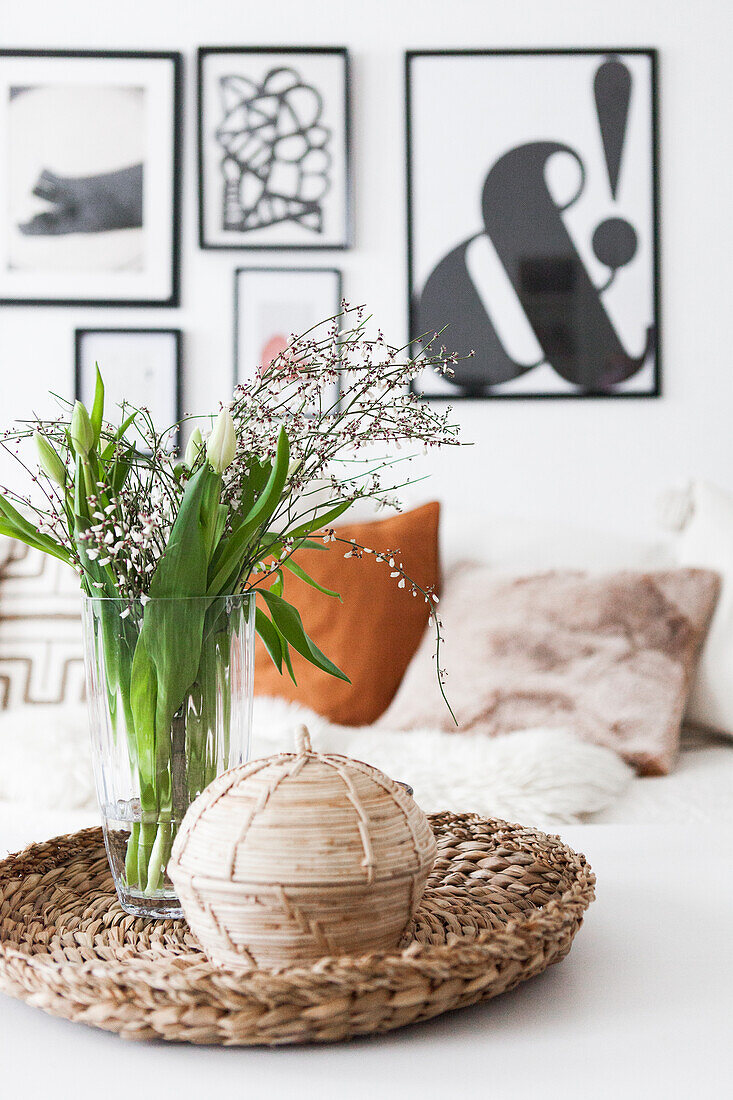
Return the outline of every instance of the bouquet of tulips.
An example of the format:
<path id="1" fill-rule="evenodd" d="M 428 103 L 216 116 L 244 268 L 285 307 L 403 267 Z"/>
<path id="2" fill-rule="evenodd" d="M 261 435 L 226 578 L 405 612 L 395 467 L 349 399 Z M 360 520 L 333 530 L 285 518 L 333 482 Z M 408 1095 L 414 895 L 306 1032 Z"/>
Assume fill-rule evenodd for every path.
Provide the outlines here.
<path id="1" fill-rule="evenodd" d="M 62 402 L 59 417 L 25 422 L 4 436 L 4 447 L 19 458 L 34 483 L 27 494 L 0 492 L 0 532 L 66 562 L 78 573 L 84 595 L 96 600 L 111 713 L 122 712 L 130 762 L 137 776 L 141 813 L 127 842 L 126 874 L 129 885 L 152 894 L 160 883 L 178 818 L 173 746 L 177 717 L 193 698 L 201 736 L 186 732 L 186 795 L 189 800 L 214 776 L 204 748 L 213 717 L 207 713 L 210 680 L 228 652 L 220 642 L 219 597 L 256 591 L 255 627 L 277 668 L 293 676 L 291 649 L 329 675 L 347 678 L 308 636 L 297 609 L 284 596 L 288 572 L 324 592 L 297 562 L 299 548 L 322 548 L 341 537 L 330 526 L 360 497 L 394 505 L 395 463 L 411 456 L 393 456 L 392 447 L 414 444 L 421 449 L 459 441 L 447 409 L 440 413 L 410 392 L 409 381 L 428 367 L 449 372 L 449 360 L 426 345 L 417 357 L 367 334 L 363 309 L 344 306 L 342 314 L 291 340 L 285 350 L 235 391 L 232 402 L 214 415 L 157 430 L 147 409 L 121 405 L 118 424 L 106 419 L 104 383 L 98 369 L 93 407 Z M 426 599 L 440 639 L 435 594 L 415 586 L 391 553 L 378 555 L 398 580 Z M 193 426 L 183 459 L 174 455 L 171 439 Z M 37 469 L 32 469 L 20 452 L 28 436 L 35 438 Z M 345 554 L 374 552 L 348 542 Z"/>

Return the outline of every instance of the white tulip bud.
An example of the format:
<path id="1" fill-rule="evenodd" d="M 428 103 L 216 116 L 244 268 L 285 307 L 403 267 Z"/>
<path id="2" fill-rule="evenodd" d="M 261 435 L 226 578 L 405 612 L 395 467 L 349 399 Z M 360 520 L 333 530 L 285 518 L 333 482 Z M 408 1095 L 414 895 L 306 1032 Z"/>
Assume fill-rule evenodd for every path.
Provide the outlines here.
<path id="1" fill-rule="evenodd" d="M 77 399 L 73 409 L 70 428 L 71 438 L 77 453 L 86 459 L 94 443 L 94 431 L 87 411 L 84 405 Z"/>
<path id="2" fill-rule="evenodd" d="M 229 409 L 225 408 L 219 415 L 206 444 L 206 452 L 208 461 L 216 473 L 223 474 L 235 457 L 236 449 L 236 437 L 234 423 Z"/>
<path id="3" fill-rule="evenodd" d="M 288 481 L 292 479 L 297 473 L 303 464 L 303 460 L 301 456 L 301 458 L 293 460 L 289 464 L 287 477 Z"/>
<path id="4" fill-rule="evenodd" d="M 58 453 L 44 436 L 36 431 L 34 435 L 40 467 L 49 478 L 61 487 L 65 487 L 67 474 L 66 469 Z"/>
<path id="5" fill-rule="evenodd" d="M 190 437 L 186 449 L 184 459 L 185 465 L 191 470 L 196 461 L 200 452 L 204 446 L 204 442 L 200 428 L 196 427 Z"/>

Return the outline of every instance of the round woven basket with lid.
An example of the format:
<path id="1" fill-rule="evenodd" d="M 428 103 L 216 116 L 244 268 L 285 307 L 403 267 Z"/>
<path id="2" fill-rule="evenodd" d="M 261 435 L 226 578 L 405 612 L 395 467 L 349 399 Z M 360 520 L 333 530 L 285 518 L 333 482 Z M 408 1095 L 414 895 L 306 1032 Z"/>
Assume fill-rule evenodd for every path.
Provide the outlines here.
<path id="1" fill-rule="evenodd" d="M 211 960 L 231 968 L 280 967 L 309 963 L 326 955 L 362 954 L 396 948 L 419 903 L 436 856 L 436 841 L 425 814 L 401 786 L 372 766 L 343 756 L 314 752 L 304 727 L 296 734 L 296 751 L 250 762 L 217 778 L 190 807 L 174 845 L 169 871 L 190 925 Z"/>

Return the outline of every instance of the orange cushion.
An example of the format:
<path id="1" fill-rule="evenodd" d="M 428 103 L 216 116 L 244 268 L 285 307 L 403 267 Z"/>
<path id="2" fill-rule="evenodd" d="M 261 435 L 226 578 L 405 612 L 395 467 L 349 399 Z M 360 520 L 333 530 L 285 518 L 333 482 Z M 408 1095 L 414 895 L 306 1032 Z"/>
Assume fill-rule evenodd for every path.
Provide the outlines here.
<path id="1" fill-rule="evenodd" d="M 324 674 L 291 649 L 297 688 L 285 671 L 281 677 L 258 637 L 256 651 L 255 694 L 274 695 L 302 703 L 337 724 L 362 725 L 375 721 L 389 705 L 421 640 L 430 615 L 423 596 L 412 597 L 409 585 L 401 590 L 386 561 L 377 562 L 374 555 L 345 559 L 348 548 L 341 542 L 333 542 L 323 551 L 303 548 L 294 559 L 322 586 L 340 592 L 342 603 L 315 590 L 286 570 L 284 596 L 299 610 L 306 630 L 317 646 L 349 676 L 351 684 Z M 393 551 L 409 577 L 425 588 L 439 588 L 439 553 L 438 549 L 439 503 L 433 502 L 407 513 L 374 522 L 342 525 L 337 529 L 338 535 L 380 552 Z"/>

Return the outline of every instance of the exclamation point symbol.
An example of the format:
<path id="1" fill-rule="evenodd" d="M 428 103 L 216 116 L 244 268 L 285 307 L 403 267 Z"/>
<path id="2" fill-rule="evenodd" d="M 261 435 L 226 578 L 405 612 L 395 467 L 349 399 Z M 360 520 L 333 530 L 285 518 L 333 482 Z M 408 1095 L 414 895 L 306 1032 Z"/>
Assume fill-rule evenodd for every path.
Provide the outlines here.
<path id="1" fill-rule="evenodd" d="M 612 197 L 616 199 L 624 143 L 628 118 L 631 90 L 631 75 L 627 67 L 616 57 L 602 63 L 596 73 L 594 81 L 594 96 Z"/>
<path id="2" fill-rule="evenodd" d="M 616 201 L 627 127 L 632 85 L 632 77 L 628 68 L 618 57 L 610 57 L 597 68 L 594 80 L 594 95 L 606 166 L 612 198 Z M 594 231 L 592 242 L 593 250 L 598 260 L 610 269 L 608 281 L 598 290 L 604 290 L 612 283 L 618 269 L 629 263 L 637 252 L 637 236 L 633 227 L 625 218 L 611 217 L 601 222 Z"/>

